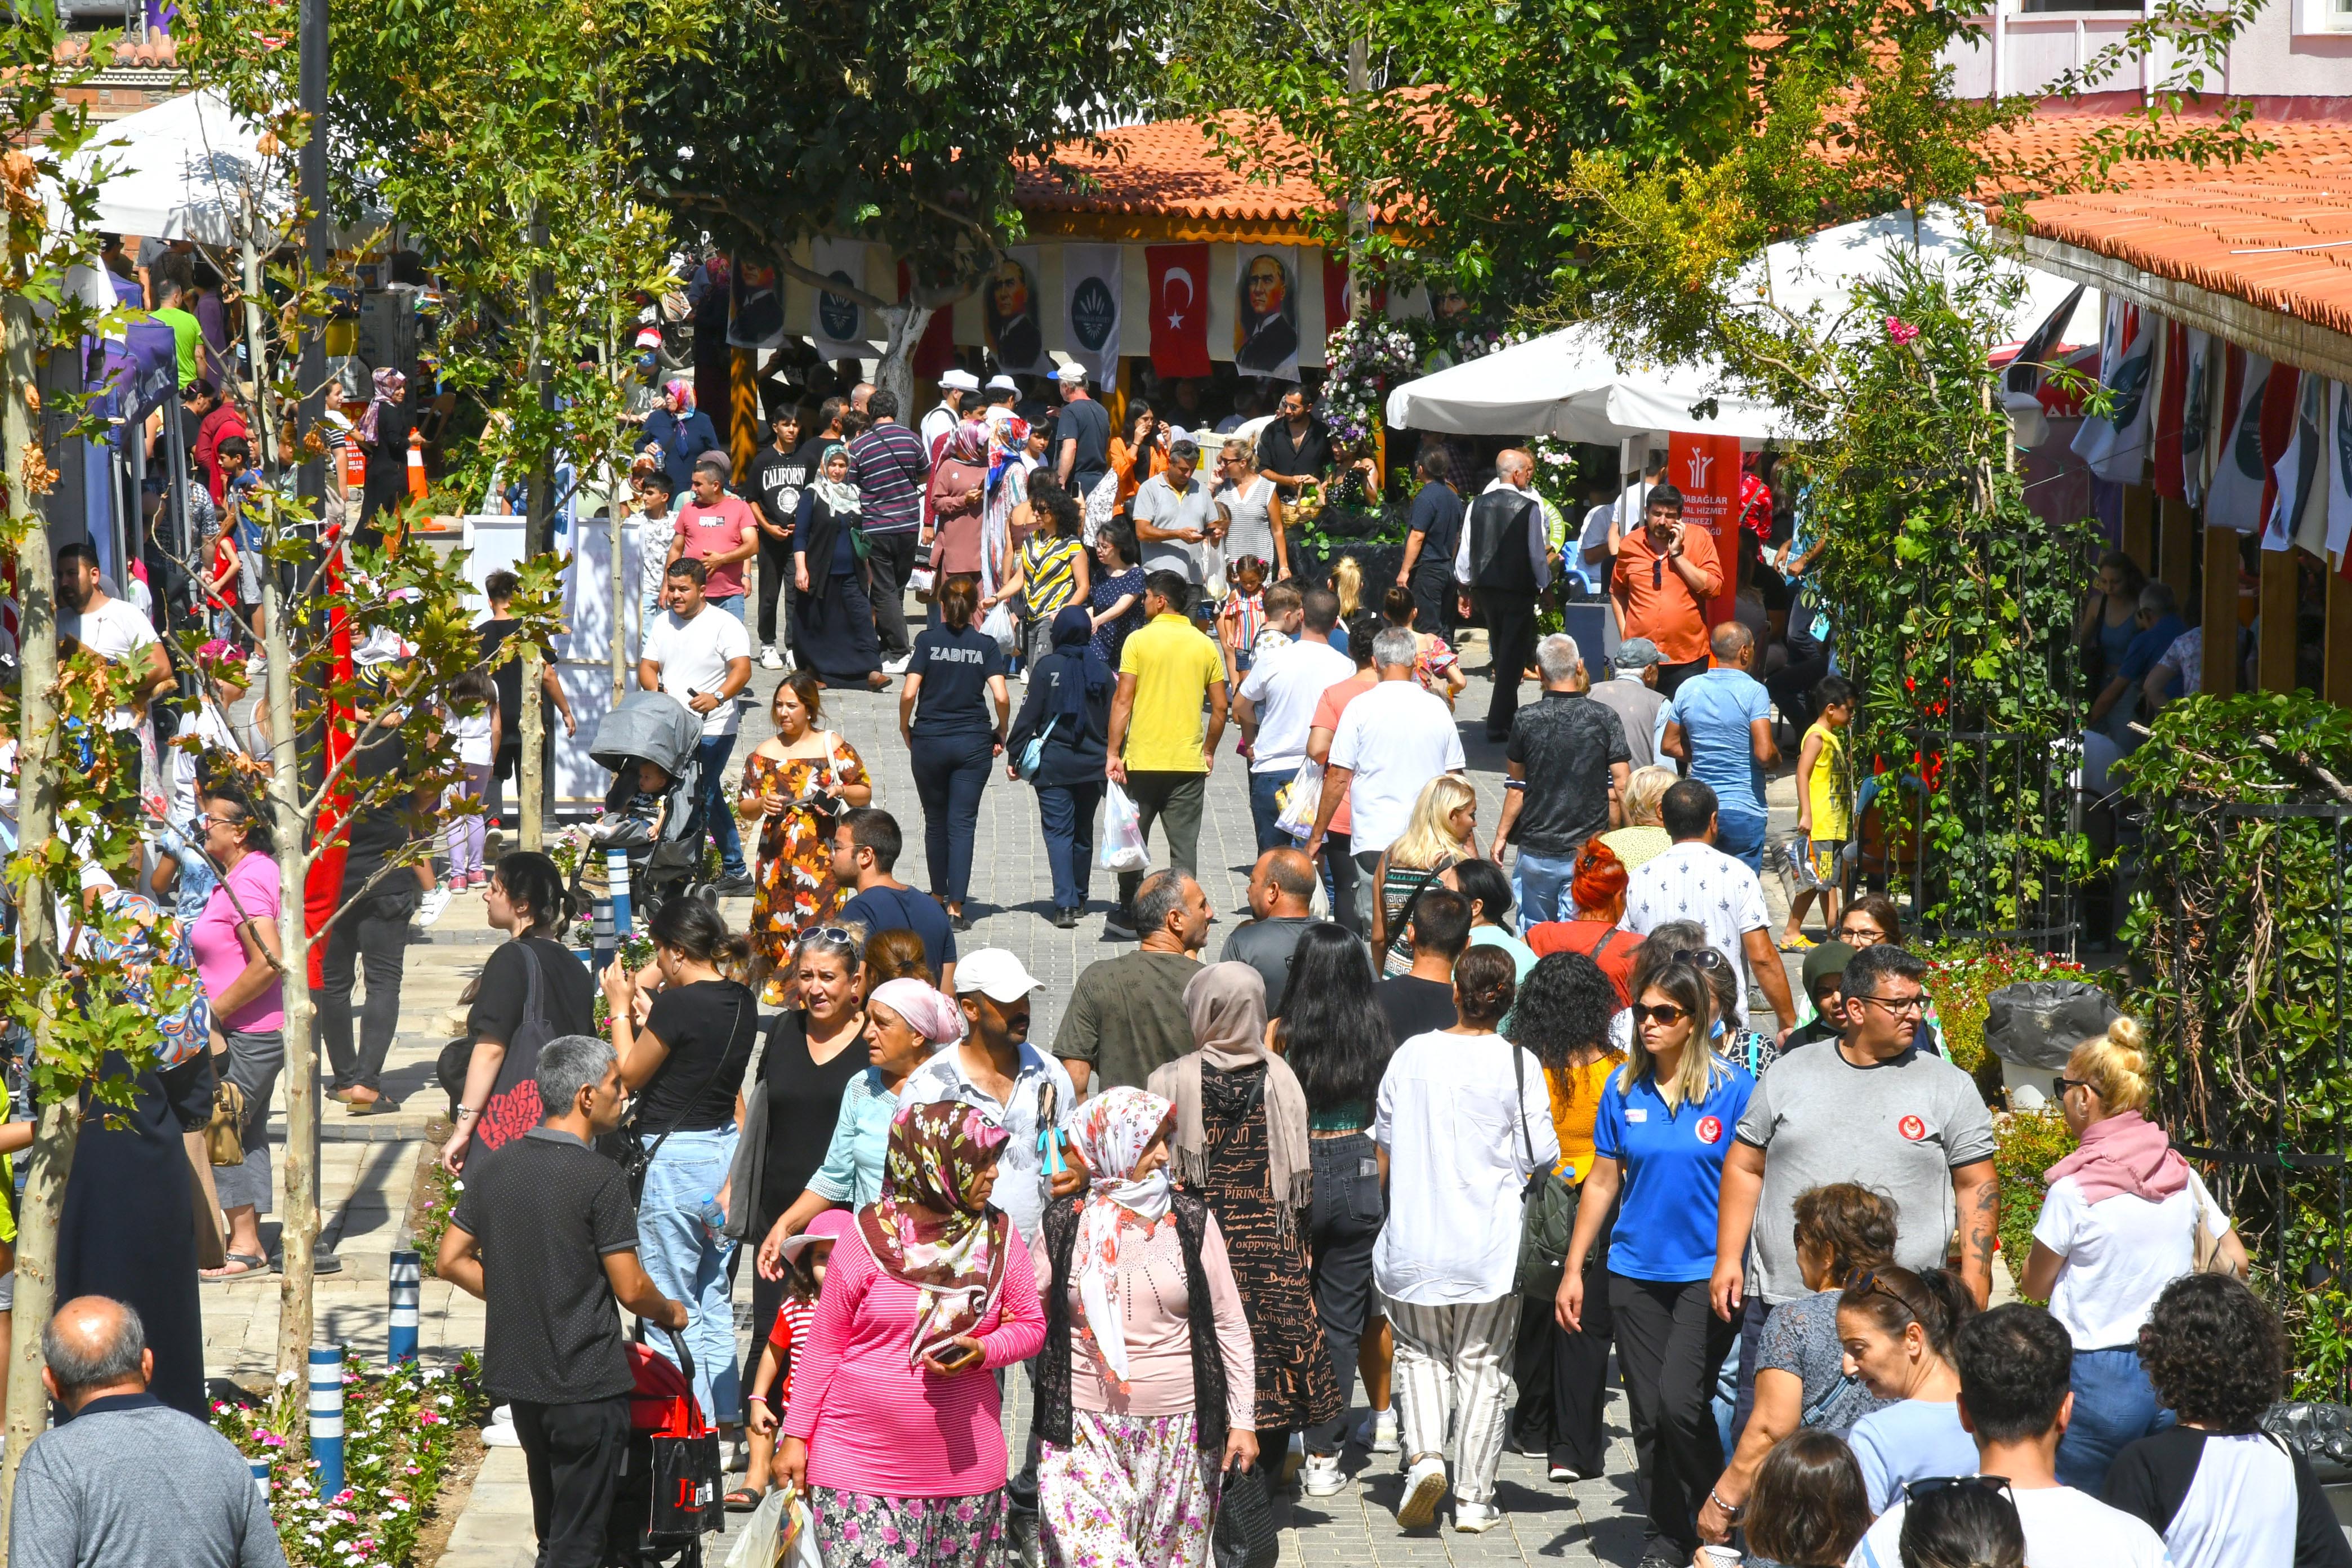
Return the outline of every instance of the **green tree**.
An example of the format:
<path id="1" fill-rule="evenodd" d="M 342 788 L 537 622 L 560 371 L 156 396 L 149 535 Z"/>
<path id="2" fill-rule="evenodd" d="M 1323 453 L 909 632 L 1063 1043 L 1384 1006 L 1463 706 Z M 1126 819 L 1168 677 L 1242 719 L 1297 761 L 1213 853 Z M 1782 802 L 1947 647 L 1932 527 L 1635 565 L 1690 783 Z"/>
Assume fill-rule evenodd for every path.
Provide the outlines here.
<path id="1" fill-rule="evenodd" d="M 889 325 L 882 379 L 908 403 L 910 354 L 934 311 L 971 292 L 1023 230 L 1014 188 L 1024 167 L 1051 166 L 1056 146 L 1091 124 L 1116 123 L 1141 108 L 1160 70 L 1154 51 L 1170 13 L 1149 0 L 1003 0 L 982 6 L 948 0 L 907 0 L 906 4 L 825 6 L 786 12 L 761 5 L 736 7 L 709 38 L 706 58 L 695 66 L 646 79 L 630 109 L 638 187 L 677 216 L 684 233 L 704 233 L 735 255 L 773 263 L 782 275 L 855 300 Z M 793 257 L 794 244 L 821 233 L 877 240 L 907 265 L 913 283 L 902 300 L 822 276 Z"/>

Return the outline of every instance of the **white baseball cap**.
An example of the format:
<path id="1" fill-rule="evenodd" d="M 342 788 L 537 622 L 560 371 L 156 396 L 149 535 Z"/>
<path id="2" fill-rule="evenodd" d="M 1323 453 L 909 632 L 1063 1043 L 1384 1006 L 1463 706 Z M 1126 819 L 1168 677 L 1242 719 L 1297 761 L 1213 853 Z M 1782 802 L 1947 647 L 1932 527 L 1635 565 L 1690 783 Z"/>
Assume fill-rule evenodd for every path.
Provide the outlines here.
<path id="1" fill-rule="evenodd" d="M 978 991 L 998 1003 L 1008 1004 L 1022 998 L 1039 987 L 1041 983 L 1029 973 L 1016 955 L 1007 950 L 991 947 L 965 954 L 957 962 L 952 983 L 958 994 Z"/>
<path id="2" fill-rule="evenodd" d="M 961 391 L 976 391 L 980 389 L 980 382 L 972 374 L 961 369 L 951 369 L 940 375 L 939 384 L 941 388 Z"/>

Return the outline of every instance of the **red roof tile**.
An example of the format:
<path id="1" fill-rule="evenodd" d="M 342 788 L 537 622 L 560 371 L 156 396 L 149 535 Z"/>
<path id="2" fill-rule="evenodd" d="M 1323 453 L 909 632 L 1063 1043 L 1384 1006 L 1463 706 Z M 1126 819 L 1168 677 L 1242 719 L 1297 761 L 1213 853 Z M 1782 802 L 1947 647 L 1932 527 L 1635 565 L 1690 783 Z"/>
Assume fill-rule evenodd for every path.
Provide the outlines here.
<path id="1" fill-rule="evenodd" d="M 1076 142 L 1064 145 L 1058 160 L 1087 183 L 1079 185 L 1041 167 L 1023 172 L 1017 200 L 1025 210 L 1173 217 L 1231 222 L 1290 222 L 1325 205 L 1313 183 L 1288 172 L 1269 181 L 1236 172 L 1200 121 L 1172 119 L 1107 132 L 1102 152 Z M 1276 132 L 1268 148 L 1282 164 L 1304 162 L 1305 149 Z"/>

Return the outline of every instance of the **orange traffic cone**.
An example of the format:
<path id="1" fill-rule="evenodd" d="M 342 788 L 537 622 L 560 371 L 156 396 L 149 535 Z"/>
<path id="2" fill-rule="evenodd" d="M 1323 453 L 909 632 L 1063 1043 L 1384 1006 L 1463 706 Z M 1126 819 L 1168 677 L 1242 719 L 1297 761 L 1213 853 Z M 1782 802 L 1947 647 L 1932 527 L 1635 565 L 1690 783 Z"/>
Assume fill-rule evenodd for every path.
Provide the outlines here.
<path id="1" fill-rule="evenodd" d="M 427 493 L 428 486 L 424 453 L 424 442 L 420 432 L 412 427 L 408 440 L 407 465 L 407 490 L 411 500 L 422 500 Z"/>
<path id="2" fill-rule="evenodd" d="M 342 450 L 343 481 L 347 490 L 355 496 L 365 489 L 366 454 L 354 433 L 347 433 Z"/>

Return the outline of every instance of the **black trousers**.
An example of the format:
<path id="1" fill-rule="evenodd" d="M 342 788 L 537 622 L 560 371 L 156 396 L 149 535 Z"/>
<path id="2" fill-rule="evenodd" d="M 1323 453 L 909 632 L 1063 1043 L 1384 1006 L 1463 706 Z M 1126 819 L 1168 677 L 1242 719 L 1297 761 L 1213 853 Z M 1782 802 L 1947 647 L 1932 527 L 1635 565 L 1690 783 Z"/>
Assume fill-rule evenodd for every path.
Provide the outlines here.
<path id="1" fill-rule="evenodd" d="M 939 735 L 927 733 L 918 725 L 912 734 L 908 754 L 923 816 L 930 893 L 944 903 L 961 904 L 969 890 L 980 805 L 994 760 L 991 732 Z"/>
<path id="2" fill-rule="evenodd" d="M 1592 1248 L 1586 1260 L 1583 1329 L 1573 1334 L 1559 1327 L 1551 1300 L 1528 1300 L 1514 1354 L 1518 1399 L 1510 1427 L 1510 1446 L 1522 1451 L 1543 1450 L 1549 1464 L 1564 1467 L 1589 1479 L 1605 1473 L 1607 1437 L 1604 1422 L 1611 1343 L 1615 1325 L 1611 1309 L 1605 1239 L 1613 1219 L 1601 1231 L 1604 1244 Z"/>
<path id="3" fill-rule="evenodd" d="M 762 529 L 758 539 L 759 580 L 757 632 L 760 642 L 781 647 L 788 645 L 791 622 L 788 595 L 794 559 L 790 541 L 773 538 Z M 780 637 L 778 608 L 780 602 L 786 606 L 782 623 L 785 634 Z"/>
<path id="4" fill-rule="evenodd" d="M 1454 609 L 1455 593 L 1450 557 L 1433 564 L 1425 559 L 1417 562 L 1408 583 L 1416 606 L 1415 629 L 1423 633 L 1446 637 L 1451 644 L 1454 639 Z"/>
<path id="5" fill-rule="evenodd" d="M 1508 738 L 1518 705 L 1521 679 L 1536 650 L 1536 594 L 1481 589 L 1473 594 L 1487 629 L 1492 658 L 1493 689 L 1486 721 L 1486 739 L 1498 742 Z"/>
<path id="6" fill-rule="evenodd" d="M 626 1394 L 570 1405 L 512 1402 L 513 1418 L 526 1460 L 535 1530 L 541 1543 L 536 1568 L 596 1568 L 604 1561 L 606 1528 L 613 1498 L 620 1482 L 630 1436 L 630 1400 Z"/>
<path id="7" fill-rule="evenodd" d="M 1351 850 L 1351 834 L 1328 831 L 1325 837 L 1324 871 L 1333 920 L 1360 938 L 1369 940 L 1370 931 L 1357 905 L 1359 873 Z"/>
<path id="8" fill-rule="evenodd" d="M 1699 1542 L 1696 1526 L 1696 1511 L 1725 1465 L 1711 1404 L 1717 1379 L 1737 1330 L 1716 1316 L 1708 1300 L 1708 1280 L 1661 1284 L 1612 1274 L 1608 1281 L 1620 1365 L 1626 1385 L 1639 1477 L 1646 1495 L 1651 1533 L 1665 1542 L 1685 1560 L 1694 1556 Z"/>
<path id="9" fill-rule="evenodd" d="M 906 656 L 912 650 L 904 609 L 905 588 L 916 563 L 918 531 L 912 529 L 880 534 L 868 534 L 870 585 L 874 623 L 883 657 L 887 659 Z"/>
<path id="10" fill-rule="evenodd" d="M 1706 670 L 1709 666 L 1709 658 L 1703 657 L 1698 659 L 1678 664 L 1660 663 L 1656 689 L 1664 696 L 1671 700 L 1683 683 Z"/>
<path id="11" fill-rule="evenodd" d="M 1755 1381 L 1760 1358 L 1760 1337 L 1771 1309 L 1750 1285 L 1738 1328 L 1738 1387 L 1729 1440 L 1735 1451 L 1753 1410 Z"/>
<path id="12" fill-rule="evenodd" d="M 1317 1312 L 1341 1396 L 1339 1415 L 1305 1429 L 1307 1451 L 1322 1458 L 1341 1454 L 1357 1371 L 1358 1349 L 1366 1324 L 1375 1312 L 1370 1257 L 1386 1213 L 1373 1142 L 1367 1133 L 1309 1139 L 1314 1194 L 1309 1223 L 1311 1282 Z M 1276 1465 L 1282 1461 L 1279 1450 L 1267 1450 Z"/>
<path id="13" fill-rule="evenodd" d="M 421 902 L 421 890 L 406 870 L 394 870 L 373 891 L 352 903 L 330 928 L 321 963 L 322 986 L 313 996 L 332 1073 L 331 1089 L 366 1088 L 380 1090 L 380 1076 L 397 1027 L 408 927 Z M 352 994 L 355 964 L 364 964 L 366 1000 L 360 1010 L 358 1044 L 354 1049 Z"/>

